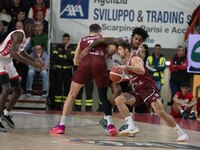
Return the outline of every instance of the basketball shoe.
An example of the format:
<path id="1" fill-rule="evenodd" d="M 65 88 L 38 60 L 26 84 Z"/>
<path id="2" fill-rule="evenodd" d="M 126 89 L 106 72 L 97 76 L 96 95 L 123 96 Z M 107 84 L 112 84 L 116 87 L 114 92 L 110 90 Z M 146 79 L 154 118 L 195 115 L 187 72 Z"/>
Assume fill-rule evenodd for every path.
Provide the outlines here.
<path id="1" fill-rule="evenodd" d="M 57 134 L 64 134 L 65 132 L 65 125 L 58 125 L 60 124 L 57 125 L 54 127 L 50 129 L 50 133 Z"/>
<path id="2" fill-rule="evenodd" d="M 7 131 L 3 125 L 1 121 L 0 123 L 0 132 L 7 132 Z"/>
<path id="3" fill-rule="evenodd" d="M 184 110 L 181 114 L 181 116 L 183 119 L 187 119 L 187 114 Z"/>
<path id="4" fill-rule="evenodd" d="M 190 119 L 196 119 L 196 117 L 195 112 L 191 112 L 189 116 L 187 117 Z"/>
<path id="5" fill-rule="evenodd" d="M 177 137 L 177 142 L 184 142 L 188 140 L 189 138 L 187 134 L 185 133 L 181 135 L 179 135 L 178 139 Z"/>
<path id="6" fill-rule="evenodd" d="M 135 133 L 136 135 L 139 131 L 139 128 L 135 126 L 134 128 L 129 127 L 129 125 L 127 124 L 125 124 L 121 126 L 119 130 L 119 132 L 120 130 L 119 135 L 128 136 L 135 136 Z"/>
<path id="7" fill-rule="evenodd" d="M 13 117 L 9 115 L 7 116 L 3 114 L 2 116 L 2 120 L 5 121 L 10 128 L 15 128 L 15 125 L 11 118 Z"/>
<path id="8" fill-rule="evenodd" d="M 108 126 L 108 123 L 106 119 L 102 118 L 99 122 L 101 126 L 102 126 L 105 131 L 109 133 L 109 135 L 113 136 L 118 134 L 118 132 L 116 128 L 113 124 L 109 124 Z"/>
<path id="9" fill-rule="evenodd" d="M 105 131 L 107 131 L 107 120 L 103 118 L 99 121 L 99 122 L 101 126 L 102 126 Z"/>
<path id="10" fill-rule="evenodd" d="M 114 136 L 118 134 L 118 132 L 116 128 L 113 124 L 109 124 L 107 127 L 107 132 L 108 130 L 109 135 Z"/>

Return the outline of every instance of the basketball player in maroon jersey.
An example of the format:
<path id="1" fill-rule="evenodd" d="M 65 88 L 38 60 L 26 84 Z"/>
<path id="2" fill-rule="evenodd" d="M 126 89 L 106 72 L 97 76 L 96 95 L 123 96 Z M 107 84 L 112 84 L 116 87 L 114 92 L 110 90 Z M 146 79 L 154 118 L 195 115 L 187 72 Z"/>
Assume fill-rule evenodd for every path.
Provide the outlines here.
<path id="1" fill-rule="evenodd" d="M 76 53 L 74 59 L 75 64 L 79 64 L 79 66 L 75 73 L 75 74 L 72 79 L 70 90 L 64 105 L 60 123 L 50 130 L 50 133 L 61 134 L 65 133 L 65 121 L 70 113 L 71 112 L 73 103 L 81 87 L 89 80 L 94 79 L 98 88 L 98 91 L 99 97 L 103 105 L 103 110 L 107 118 L 108 124 L 107 129 L 110 135 L 116 135 L 117 131 L 112 121 L 112 106 L 110 102 L 107 97 L 107 88 L 109 83 L 109 79 L 105 60 L 105 54 L 106 46 L 107 45 L 103 44 L 92 49 L 87 56 L 83 57 L 80 61 L 79 55 L 80 56 L 81 51 L 82 51 L 89 45 L 94 41 L 102 37 L 101 32 L 101 27 L 97 24 L 94 24 L 90 25 L 90 35 L 82 38 L 78 44 L 76 51 Z"/>
<path id="2" fill-rule="evenodd" d="M 145 67 L 144 68 L 144 63 L 142 59 L 135 54 L 137 53 L 131 53 L 131 45 L 128 43 L 123 43 L 119 44 L 118 49 L 118 54 L 125 60 L 126 64 L 119 67 L 118 68 L 119 71 L 122 70 L 126 72 L 128 74 L 130 82 L 132 86 L 132 90 L 131 92 L 121 93 L 115 100 L 116 106 L 117 104 L 118 109 L 125 119 L 125 123 L 121 130 L 119 134 L 131 136 L 138 132 L 139 132 L 139 130 L 135 125 L 126 104 L 128 103 L 129 105 L 136 106 L 145 103 L 147 106 L 152 107 L 159 117 L 165 121 L 170 127 L 172 127 L 177 131 L 178 135 L 177 141 L 182 142 L 182 141 L 186 141 L 188 139 L 188 135 L 183 131 L 175 121 L 172 116 L 171 116 L 164 111 L 161 100 L 160 93 L 155 83 L 150 77 Z"/>
<path id="3" fill-rule="evenodd" d="M 140 27 L 137 27 L 132 31 L 131 40 L 130 42 L 133 50 L 138 50 L 140 45 L 149 37 L 148 33 L 144 29 Z M 110 100 L 114 107 L 115 104 L 114 99 L 118 96 L 119 96 L 121 92 L 127 92 L 132 90 L 133 89 L 129 86 L 129 82 L 125 81 L 126 82 L 116 83 L 111 83 L 110 86 L 112 90 L 112 93 L 110 97 Z M 92 48 L 102 44 L 107 44 L 112 43 L 116 45 L 117 47 L 118 43 L 125 41 L 124 40 L 120 38 L 104 37 L 95 41 L 86 48 L 86 49 L 80 54 L 84 56 L 88 54 L 88 53 Z M 120 62 L 116 64 L 118 65 L 122 65 L 120 56 L 114 58 L 112 58 L 111 63 L 107 63 L 107 68 L 117 67 L 115 66 L 116 62 Z M 105 129 L 107 128 L 107 120 L 103 118 L 99 121 L 101 126 Z M 113 54 L 113 49 L 108 49 L 107 53 L 108 55 L 109 56 Z M 132 113 L 133 107 L 129 105 L 128 105 L 129 108 Z M 143 54 L 141 53 L 137 53 L 141 55 Z M 112 50 L 111 52 L 109 51 Z M 117 49 L 116 50 L 117 52 Z"/>
<path id="4" fill-rule="evenodd" d="M 6 122 L 9 127 L 13 128 L 15 127 L 14 123 L 11 119 L 9 113 L 12 109 L 16 102 L 19 98 L 21 93 L 19 82 L 19 76 L 13 64 L 12 59 L 14 59 L 18 61 L 26 64 L 31 65 L 36 68 L 42 69 L 44 65 L 45 64 L 39 61 L 36 61 L 27 54 L 24 50 L 24 49 L 28 43 L 26 42 L 30 41 L 26 39 L 26 37 L 30 37 L 34 32 L 35 28 L 34 24 L 34 20 L 30 19 L 29 19 L 25 21 L 25 34 L 23 30 L 16 30 L 10 33 L 6 38 L 1 44 L 0 49 L 0 84 L 2 88 L 2 91 L 0 99 L 0 132 L 5 132 L 7 131 L 3 125 L 2 120 Z M 5 109 L 4 108 L 9 95 L 11 90 L 12 87 L 12 95 L 11 95 L 8 103 Z"/>

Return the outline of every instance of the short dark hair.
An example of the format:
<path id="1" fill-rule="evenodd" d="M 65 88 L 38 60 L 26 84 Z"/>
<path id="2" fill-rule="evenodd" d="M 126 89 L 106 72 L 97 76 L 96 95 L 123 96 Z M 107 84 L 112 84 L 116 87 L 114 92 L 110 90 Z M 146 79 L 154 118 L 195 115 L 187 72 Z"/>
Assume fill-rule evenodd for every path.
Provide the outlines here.
<path id="1" fill-rule="evenodd" d="M 68 33 L 64 33 L 66 34 L 63 34 L 63 38 L 66 37 L 70 38 L 70 35 Z"/>
<path id="2" fill-rule="evenodd" d="M 127 42 L 121 42 L 118 44 L 118 48 L 120 46 L 124 48 L 125 49 L 126 47 L 129 51 L 130 53 L 131 51 L 131 44 Z"/>
<path id="3" fill-rule="evenodd" d="M 29 18 L 27 18 L 24 22 L 25 27 L 27 24 L 33 24 L 34 26 L 35 22 L 33 19 Z"/>
<path id="4" fill-rule="evenodd" d="M 182 49 L 185 50 L 184 46 L 180 45 L 176 48 L 178 49 Z"/>
<path id="5" fill-rule="evenodd" d="M 97 32 L 95 33 L 100 32 L 101 32 L 101 26 L 97 24 L 91 24 L 89 27 L 90 32 Z"/>
<path id="6" fill-rule="evenodd" d="M 143 40 L 145 41 L 149 36 L 150 35 L 146 32 L 148 31 L 146 31 L 142 28 L 141 27 L 137 27 L 133 29 L 131 37 L 132 39 L 134 35 L 137 34 L 141 36 L 142 36 Z"/>
<path id="7" fill-rule="evenodd" d="M 189 88 L 190 87 L 190 83 L 186 82 L 182 82 L 184 83 L 181 83 L 180 87 L 185 87 Z"/>
<path id="8" fill-rule="evenodd" d="M 161 49 L 161 45 L 159 44 L 157 44 L 153 47 L 160 47 Z"/>
<path id="9" fill-rule="evenodd" d="M 147 50 L 148 50 L 148 45 L 146 44 L 142 44 L 143 47 Z"/>

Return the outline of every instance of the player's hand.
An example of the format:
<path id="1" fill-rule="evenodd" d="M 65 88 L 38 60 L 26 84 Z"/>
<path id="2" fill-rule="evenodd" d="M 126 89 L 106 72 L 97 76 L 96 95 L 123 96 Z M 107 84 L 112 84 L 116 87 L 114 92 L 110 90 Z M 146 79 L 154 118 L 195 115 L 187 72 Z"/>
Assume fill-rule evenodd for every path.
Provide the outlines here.
<path id="1" fill-rule="evenodd" d="M 128 69 L 128 66 L 126 65 L 120 65 L 120 66 L 115 68 L 119 71 L 125 71 L 125 73 Z"/>
<path id="2" fill-rule="evenodd" d="M 80 54 L 80 58 L 82 58 L 86 56 L 86 54 L 87 56 L 90 50 L 90 48 L 86 47 Z"/>
<path id="3" fill-rule="evenodd" d="M 41 70 L 44 68 L 45 64 L 43 61 L 36 61 L 31 65 L 35 68 Z"/>
<path id="4" fill-rule="evenodd" d="M 190 105 L 188 104 L 184 104 L 184 109 L 185 111 L 189 109 L 190 107 Z"/>

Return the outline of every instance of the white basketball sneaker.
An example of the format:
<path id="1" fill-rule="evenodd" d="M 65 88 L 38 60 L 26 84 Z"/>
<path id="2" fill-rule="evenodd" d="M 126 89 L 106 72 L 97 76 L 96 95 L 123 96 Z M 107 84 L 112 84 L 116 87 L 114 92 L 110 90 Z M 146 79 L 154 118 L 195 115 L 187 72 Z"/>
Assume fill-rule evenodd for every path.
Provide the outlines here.
<path id="1" fill-rule="evenodd" d="M 177 142 L 183 142 L 188 141 L 189 138 L 187 134 L 185 133 L 181 135 L 179 135 L 178 139 L 177 137 Z"/>
<path id="2" fill-rule="evenodd" d="M 138 127 L 132 128 L 127 127 L 130 125 L 124 124 L 120 129 L 119 135 L 128 136 L 135 136 L 135 133 L 136 135 L 139 131 L 139 128 Z"/>

